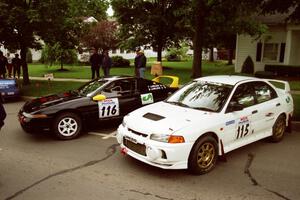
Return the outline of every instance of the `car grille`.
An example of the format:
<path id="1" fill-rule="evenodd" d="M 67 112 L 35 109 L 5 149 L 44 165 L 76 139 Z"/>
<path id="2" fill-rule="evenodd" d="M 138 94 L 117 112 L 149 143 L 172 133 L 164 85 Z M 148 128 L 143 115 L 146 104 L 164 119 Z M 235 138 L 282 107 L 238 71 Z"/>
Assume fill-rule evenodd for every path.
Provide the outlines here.
<path id="1" fill-rule="evenodd" d="M 132 129 L 128 128 L 128 130 L 135 134 L 140 136 L 147 137 L 147 134 L 146 134 L 139 132 L 136 131 Z"/>
<path id="2" fill-rule="evenodd" d="M 138 144 L 131 142 L 132 141 L 125 139 L 127 138 L 123 138 L 123 143 L 126 147 L 135 152 L 144 156 L 146 156 L 146 146 L 141 144 L 136 143 Z"/>

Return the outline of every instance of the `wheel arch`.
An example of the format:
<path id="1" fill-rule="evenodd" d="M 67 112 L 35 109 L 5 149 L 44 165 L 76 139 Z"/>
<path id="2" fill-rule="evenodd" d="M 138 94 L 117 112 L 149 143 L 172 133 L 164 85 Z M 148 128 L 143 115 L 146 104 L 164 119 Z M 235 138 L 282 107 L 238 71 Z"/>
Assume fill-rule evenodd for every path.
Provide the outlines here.
<path id="1" fill-rule="evenodd" d="M 200 139 L 205 138 L 203 137 L 209 136 L 213 137 L 216 141 L 218 145 L 218 147 L 220 147 L 219 138 L 215 132 L 210 132 L 212 131 L 208 132 L 207 132 L 198 137 L 197 140 L 196 139 L 190 151 L 189 155 L 189 157 L 194 147 Z M 218 153 L 219 155 L 219 152 Z"/>

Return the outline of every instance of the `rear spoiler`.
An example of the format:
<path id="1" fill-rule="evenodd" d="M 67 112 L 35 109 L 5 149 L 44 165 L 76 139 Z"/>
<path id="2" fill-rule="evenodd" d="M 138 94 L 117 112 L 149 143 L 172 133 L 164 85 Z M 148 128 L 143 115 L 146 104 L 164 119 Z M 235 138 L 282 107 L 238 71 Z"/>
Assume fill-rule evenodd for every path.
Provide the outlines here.
<path id="1" fill-rule="evenodd" d="M 288 82 L 286 81 L 279 80 L 273 79 L 264 79 L 267 81 L 277 88 L 278 88 L 282 89 L 281 88 L 276 86 L 276 83 L 278 84 L 282 84 L 284 85 L 284 89 L 283 89 L 285 93 L 290 93 L 291 89 L 290 91 L 290 86 Z M 275 84 L 273 84 L 274 82 Z"/>
<path id="2" fill-rule="evenodd" d="M 172 79 L 172 82 L 169 86 L 169 87 L 174 88 L 178 88 L 179 86 L 179 78 L 177 76 L 161 75 L 162 76 L 158 76 L 151 80 L 158 83 L 160 83 L 160 78 L 168 78 Z"/>

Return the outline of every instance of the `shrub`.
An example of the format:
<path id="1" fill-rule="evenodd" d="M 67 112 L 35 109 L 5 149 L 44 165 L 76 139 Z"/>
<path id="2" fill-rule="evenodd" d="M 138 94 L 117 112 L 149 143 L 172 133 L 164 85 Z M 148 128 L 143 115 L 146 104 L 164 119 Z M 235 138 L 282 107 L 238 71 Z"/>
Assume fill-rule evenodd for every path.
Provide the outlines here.
<path id="1" fill-rule="evenodd" d="M 53 45 L 45 45 L 42 51 L 40 62 L 52 66 L 53 63 L 60 63 L 62 62 L 66 64 L 73 64 L 78 62 L 77 53 L 75 49 L 64 49 L 59 45 L 61 44 L 57 43 Z"/>
<path id="2" fill-rule="evenodd" d="M 242 66 L 242 68 L 241 73 L 252 74 L 254 73 L 254 65 L 253 61 L 249 55 L 244 62 Z"/>
<path id="3" fill-rule="evenodd" d="M 166 54 L 166 59 L 169 61 L 177 61 L 186 60 L 188 56 L 187 55 L 188 49 L 189 51 L 189 46 L 187 44 L 183 43 L 182 43 L 179 48 L 177 47 L 173 47 L 169 49 L 168 50 Z"/>
<path id="4" fill-rule="evenodd" d="M 113 56 L 112 59 L 112 67 L 129 67 L 130 65 L 130 61 L 127 59 L 125 59 L 121 56 Z"/>
<path id="5" fill-rule="evenodd" d="M 168 54 L 170 55 L 166 55 L 167 62 L 168 61 L 181 61 L 181 56 L 176 54 Z"/>

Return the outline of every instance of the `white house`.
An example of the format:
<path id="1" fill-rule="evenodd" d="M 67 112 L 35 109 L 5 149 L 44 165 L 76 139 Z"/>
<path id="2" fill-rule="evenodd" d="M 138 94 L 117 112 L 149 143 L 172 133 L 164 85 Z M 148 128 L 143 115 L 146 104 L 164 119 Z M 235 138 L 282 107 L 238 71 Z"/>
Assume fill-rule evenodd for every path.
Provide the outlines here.
<path id="1" fill-rule="evenodd" d="M 248 35 L 237 35 L 236 49 L 236 53 L 235 72 L 241 72 L 241 68 L 247 56 L 251 57 L 254 63 L 255 68 L 254 71 L 264 71 L 264 67 L 266 64 L 279 65 L 300 65 L 300 24 L 296 25 L 288 22 L 286 20 L 287 15 L 279 14 L 275 14 L 277 15 L 261 16 L 257 18 L 269 27 L 267 32 L 258 38 L 254 38 Z"/>

